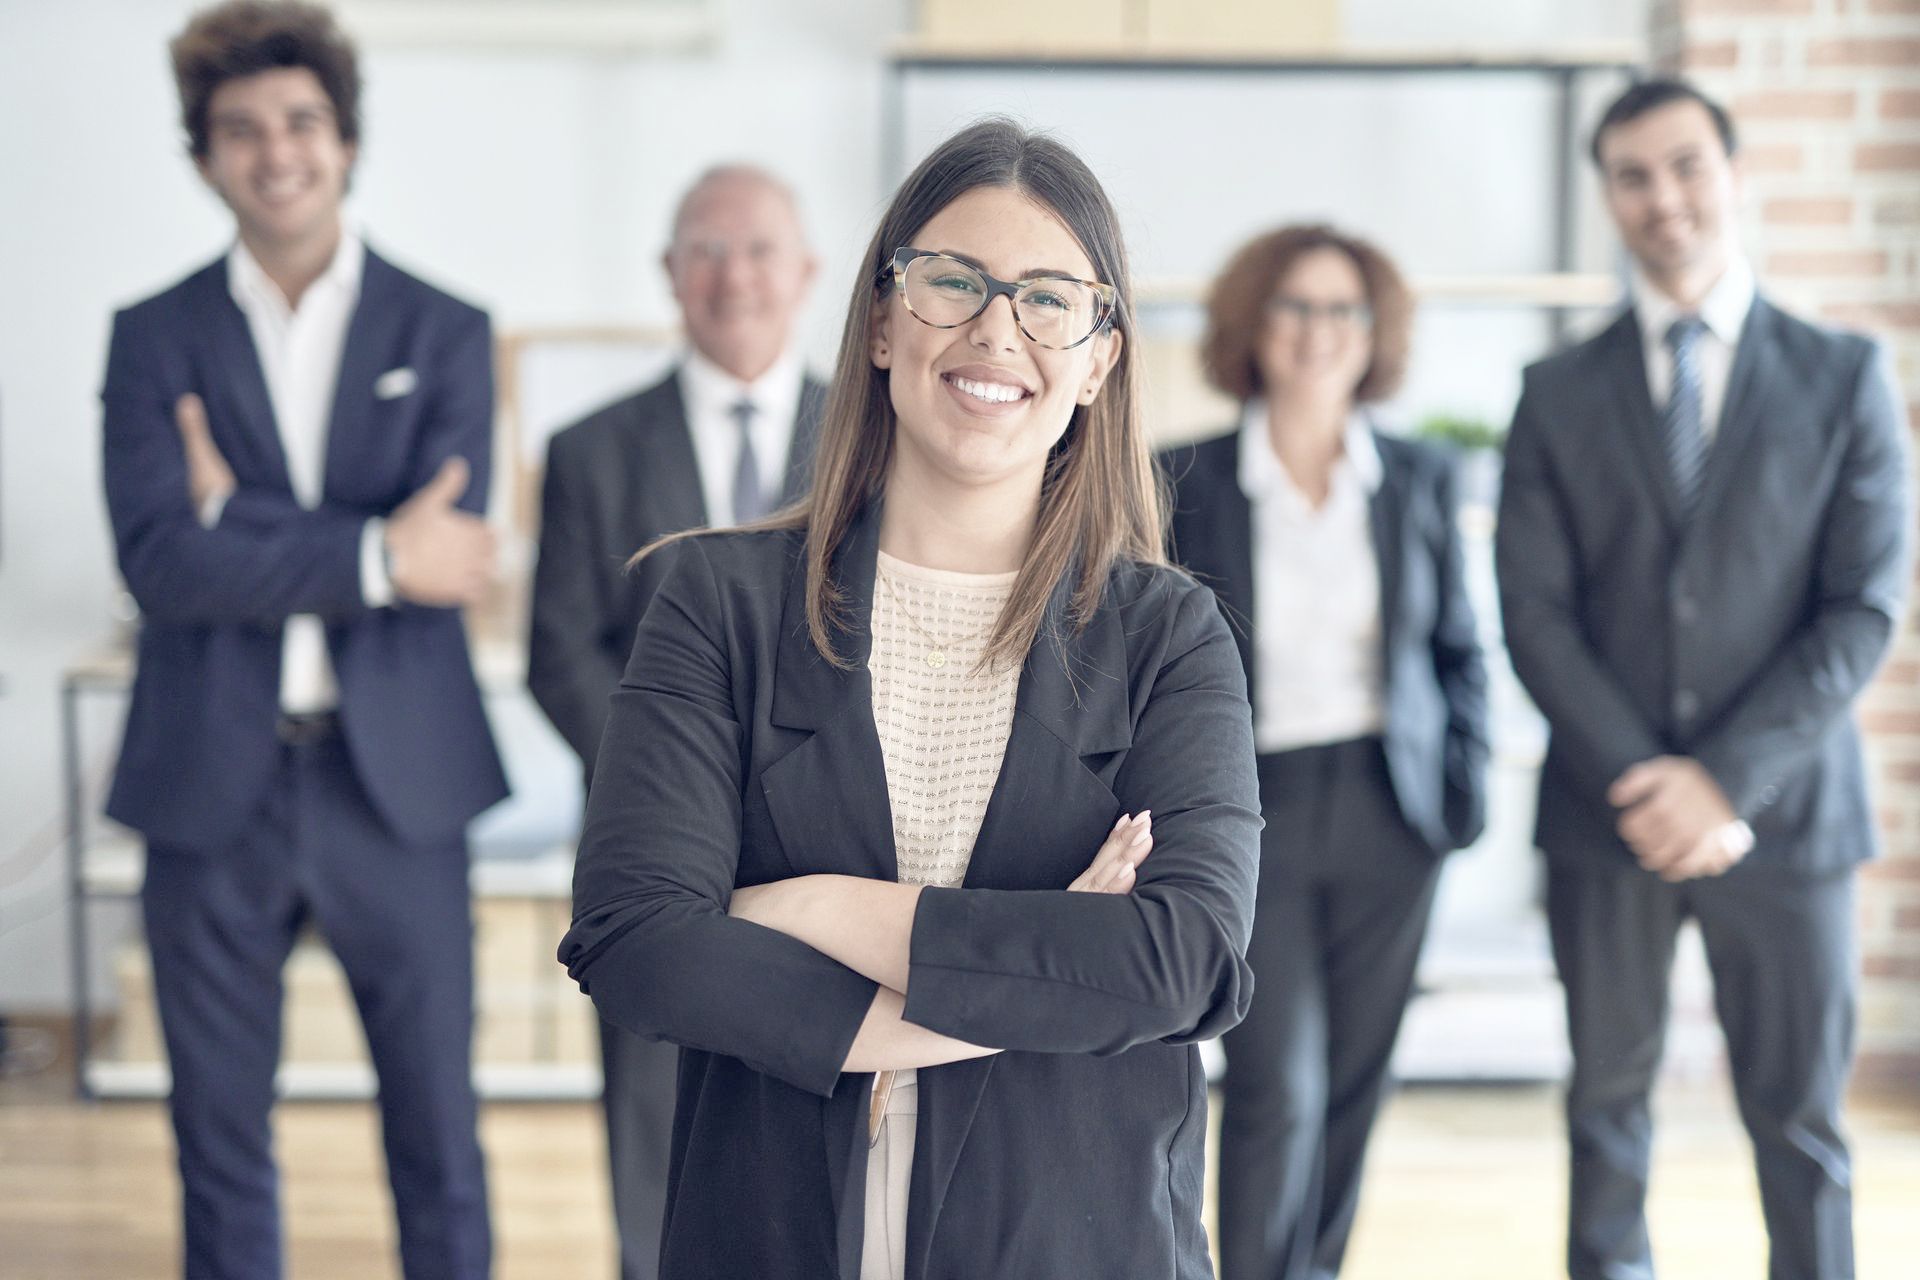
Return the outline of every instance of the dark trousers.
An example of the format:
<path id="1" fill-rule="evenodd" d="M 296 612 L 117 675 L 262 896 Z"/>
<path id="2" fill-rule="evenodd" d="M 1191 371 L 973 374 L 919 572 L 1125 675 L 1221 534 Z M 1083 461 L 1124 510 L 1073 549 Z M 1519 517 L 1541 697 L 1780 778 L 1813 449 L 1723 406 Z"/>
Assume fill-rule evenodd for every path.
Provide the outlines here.
<path id="1" fill-rule="evenodd" d="M 1849 1151 L 1841 1129 L 1841 1101 L 1852 1056 L 1856 1001 L 1851 872 L 1820 878 L 1790 877 L 1745 864 L 1726 876 L 1670 885 L 1623 859 L 1595 860 L 1591 866 L 1548 860 L 1548 916 L 1556 963 L 1565 991 L 1574 1067 L 1566 1103 L 1571 1161 L 1568 1269 L 1574 1280 L 1650 1280 L 1654 1273 L 1644 1212 L 1652 1136 L 1649 1097 L 1665 1042 L 1670 971 L 1678 930 L 1688 916 L 1699 922 L 1740 1114 L 1751 1138 L 1771 1250 L 1769 1280 L 1849 1280 L 1854 1276 Z"/>
<path id="2" fill-rule="evenodd" d="M 676 1093 L 679 1047 L 669 1042 L 649 1040 L 602 1020 L 600 1029 L 604 1084 L 603 1097 L 607 1130 L 613 1204 L 619 1243 L 621 1280 L 655 1280 L 658 1274 Z"/>
<path id="3" fill-rule="evenodd" d="M 1365 1144 L 1387 1087 L 1388 1066 L 1430 914 L 1440 861 L 1401 818 L 1378 740 L 1367 739 L 1267 755 L 1258 762 L 1265 827 L 1253 933 L 1247 957 L 1257 985 L 1248 1017 L 1222 1038 L 1228 1065 L 1222 1091 L 1219 1194 L 1221 1280 L 1319 1280 L 1337 1275 L 1357 1209 Z"/>
<path id="4" fill-rule="evenodd" d="M 490 1232 L 470 1066 L 472 1023 L 472 933 L 466 849 L 460 835 L 432 848 L 403 845 L 379 822 L 353 773 L 343 742 L 336 736 L 282 750 L 281 767 L 268 800 L 232 847 L 204 851 L 151 846 L 142 899 L 156 995 L 173 1081 L 170 1103 L 183 1186 L 184 1274 L 191 1280 L 270 1280 L 282 1273 L 282 1243 L 270 1124 L 281 1041 L 282 969 L 302 927 L 313 922 L 341 962 L 359 1011 L 379 1083 L 379 1104 L 404 1274 L 410 1280 L 483 1278 L 489 1272 Z"/>

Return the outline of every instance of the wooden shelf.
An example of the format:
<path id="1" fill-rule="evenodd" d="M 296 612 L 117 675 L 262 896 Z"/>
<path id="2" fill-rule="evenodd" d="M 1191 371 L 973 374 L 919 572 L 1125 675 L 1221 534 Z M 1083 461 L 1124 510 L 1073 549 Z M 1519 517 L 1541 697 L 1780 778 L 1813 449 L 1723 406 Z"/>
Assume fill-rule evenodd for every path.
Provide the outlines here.
<path id="1" fill-rule="evenodd" d="M 477 680 L 483 692 L 490 695 L 517 695 L 525 692 L 527 661 L 524 641 L 517 636 L 503 637 L 476 637 L 471 644 L 472 660 Z M 107 642 L 71 661 L 62 671 L 62 680 L 88 692 L 112 692 L 130 689 L 134 673 L 135 657 L 127 641 Z"/>
<path id="2" fill-rule="evenodd" d="M 570 842 L 552 847 L 532 857 L 474 857 L 470 866 L 470 886 L 475 898 L 535 901 L 569 901 L 575 850 Z M 129 898 L 137 896 L 144 878 L 146 845 L 136 836 L 123 830 L 91 840 L 83 854 L 82 878 L 88 897 Z"/>
<path id="3" fill-rule="evenodd" d="M 1619 278 L 1609 273 L 1540 273 L 1504 275 L 1443 275 L 1414 277 L 1409 283 L 1421 301 L 1434 303 L 1555 308 L 1605 308 L 1617 304 L 1623 295 Z M 1136 296 L 1140 307 L 1202 305 L 1209 281 L 1196 278 L 1148 278 L 1137 283 Z"/>
<path id="4" fill-rule="evenodd" d="M 475 1090 L 483 1101 L 538 1101 L 587 1102 L 599 1099 L 602 1083 L 600 1070 L 590 1064 L 475 1064 L 473 1070 Z M 276 1093 L 281 1099 L 297 1101 L 358 1101 L 375 1097 L 376 1082 L 371 1068 L 363 1064 L 284 1063 L 276 1073 Z M 163 1062 L 92 1062 L 83 1068 L 92 1097 L 117 1100 L 157 1100 L 169 1096 L 171 1075 Z"/>
<path id="5" fill-rule="evenodd" d="M 989 41 L 953 41 L 910 36 L 897 41 L 890 49 L 890 60 L 903 67 L 963 69 L 973 67 L 1158 70 L 1513 71 L 1548 72 L 1608 69 L 1626 70 L 1645 65 L 1646 51 L 1637 41 L 1606 42 L 1538 49 L 1496 50 L 1439 46 L 1336 46 L 1262 50 L 1244 47 L 1150 46 L 1135 41 L 1117 41 L 1110 44 L 1044 47 Z"/>

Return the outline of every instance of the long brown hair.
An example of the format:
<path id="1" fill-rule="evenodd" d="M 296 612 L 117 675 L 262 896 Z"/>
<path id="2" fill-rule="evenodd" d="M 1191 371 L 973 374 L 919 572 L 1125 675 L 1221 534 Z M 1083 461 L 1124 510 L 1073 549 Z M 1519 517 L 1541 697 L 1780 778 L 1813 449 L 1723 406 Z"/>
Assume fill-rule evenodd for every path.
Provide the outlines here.
<path id="1" fill-rule="evenodd" d="M 1140 418 L 1130 276 L 1117 216 L 1098 181 L 1080 158 L 1061 142 L 1005 119 L 991 118 L 967 127 L 934 149 L 900 187 L 874 233 L 855 281 L 816 449 L 811 490 L 801 501 L 747 528 L 805 530 L 806 594 L 809 633 L 822 658 L 842 668 L 853 664 L 833 647 L 833 631 L 848 627 L 848 599 L 833 575 L 833 558 L 863 509 L 882 495 L 897 425 L 886 372 L 872 365 L 869 342 L 876 310 L 891 294 L 890 258 L 943 209 L 970 190 L 994 186 L 1016 191 L 1050 209 L 1075 236 L 1099 279 L 1117 288 L 1114 324 L 1122 340 L 1116 362 L 1093 404 L 1077 407 L 1046 462 L 1034 535 L 982 659 L 993 666 L 1021 664 L 1038 636 L 1054 589 L 1072 574 L 1069 620 L 1075 631 L 1095 616 L 1112 569 L 1122 560 L 1164 562 L 1165 505 Z"/>

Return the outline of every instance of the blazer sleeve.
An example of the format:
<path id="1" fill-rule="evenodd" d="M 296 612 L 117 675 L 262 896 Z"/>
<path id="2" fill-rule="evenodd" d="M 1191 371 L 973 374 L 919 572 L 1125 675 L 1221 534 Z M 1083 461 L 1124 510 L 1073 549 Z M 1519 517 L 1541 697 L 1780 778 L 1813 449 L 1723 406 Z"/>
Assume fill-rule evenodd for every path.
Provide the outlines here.
<path id="1" fill-rule="evenodd" d="M 1544 437 L 1539 394 L 1529 371 L 1508 439 L 1495 545 L 1505 641 L 1515 672 L 1549 723 L 1555 749 L 1574 770 L 1579 785 L 1602 802 L 1607 789 L 1630 765 L 1663 754 L 1663 744 L 1585 639 L 1576 609 L 1578 570 L 1571 536 L 1570 499 L 1555 474 Z"/>
<path id="2" fill-rule="evenodd" d="M 1431 638 L 1434 669 L 1448 711 L 1444 747 L 1444 823 L 1455 848 L 1472 844 L 1484 830 L 1486 811 L 1486 769 L 1490 753 L 1487 678 L 1476 618 L 1468 588 L 1460 527 L 1455 464 L 1451 457 L 1439 457 L 1436 468 L 1436 494 L 1442 534 L 1438 548 L 1439 608 Z"/>
<path id="3" fill-rule="evenodd" d="M 621 677 L 621 660 L 606 645 L 608 620 L 600 586 L 610 548 L 595 545 L 590 510 L 592 490 L 590 461 L 561 434 L 550 443 L 543 492 L 540 539 L 532 591 L 528 683 L 535 700 L 590 773 L 607 723 L 609 698 Z"/>
<path id="4" fill-rule="evenodd" d="M 878 986 L 787 935 L 726 915 L 740 856 L 744 732 L 736 711 L 720 595 L 707 554 L 696 537 L 654 553 L 676 557 L 644 615 L 625 677 L 615 693 L 588 803 L 574 879 L 574 920 L 558 955 L 607 1020 L 645 1036 L 740 1059 L 755 1069 L 822 1097 L 831 1096 L 847 1054 Z"/>
<path id="5" fill-rule="evenodd" d="M 360 576 L 360 536 L 365 514 L 325 508 L 309 512 L 292 503 L 246 502 L 213 527 L 202 527 L 191 502 L 183 445 L 174 418 L 174 400 L 190 388 L 170 386 L 160 370 L 153 337 L 126 311 L 115 318 L 103 393 L 103 477 L 121 574 L 143 613 L 153 619 L 185 623 L 253 623 L 268 627 L 301 612 L 341 621 L 365 612 Z"/>
<path id="6" fill-rule="evenodd" d="M 1799 628 L 1770 660 L 1732 709 L 1694 744 L 1693 756 L 1715 777 L 1738 813 L 1749 818 L 1771 799 L 1770 788 L 1820 750 L 1828 728 L 1849 709 L 1877 669 L 1902 614 L 1909 573 L 1911 510 L 1903 412 L 1890 370 L 1873 344 L 1864 343 L 1849 405 L 1846 450 L 1822 531 L 1811 591 L 1813 605 Z"/>
<path id="7" fill-rule="evenodd" d="M 1180 599 L 1165 652 L 1113 788 L 1127 811 L 1153 810 L 1155 844 L 1130 895 L 934 888 L 923 890 L 914 919 L 904 1017 L 911 1022 L 972 1043 L 1028 1051 L 1113 1053 L 1150 1041 L 1190 1042 L 1214 1036 L 1240 1022 L 1252 997 L 1253 977 L 1244 959 L 1252 922 L 1261 830 L 1250 713 L 1239 655 L 1209 592 L 1194 589 Z"/>
<path id="8" fill-rule="evenodd" d="M 431 397 L 423 413 L 411 461 L 412 472 L 404 491 L 408 497 L 426 484 L 449 458 L 462 457 L 471 471 L 468 486 L 454 505 L 475 516 L 485 515 L 490 490 L 494 423 L 494 390 L 491 323 L 486 313 L 460 303 L 446 303 L 452 312 L 437 360 L 441 372 L 421 389 Z"/>

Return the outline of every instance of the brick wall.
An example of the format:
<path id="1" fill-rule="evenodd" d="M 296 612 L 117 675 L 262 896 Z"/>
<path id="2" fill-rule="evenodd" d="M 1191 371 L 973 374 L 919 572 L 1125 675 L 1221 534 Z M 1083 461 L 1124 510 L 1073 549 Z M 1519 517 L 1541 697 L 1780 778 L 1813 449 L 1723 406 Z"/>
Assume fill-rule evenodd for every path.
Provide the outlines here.
<path id="1" fill-rule="evenodd" d="M 1681 72 L 1731 107 L 1742 134 L 1748 170 L 1748 242 L 1766 289 L 1791 309 L 1843 326 L 1875 332 L 1892 350 L 1912 426 L 1920 423 L 1920 0 L 1653 0 L 1650 17 L 1651 48 L 1657 67 Z M 1886 854 L 1861 877 L 1860 905 L 1863 975 L 1859 1079 L 1920 1090 L 1920 629 L 1911 609 L 1886 667 L 1862 705 Z"/>

